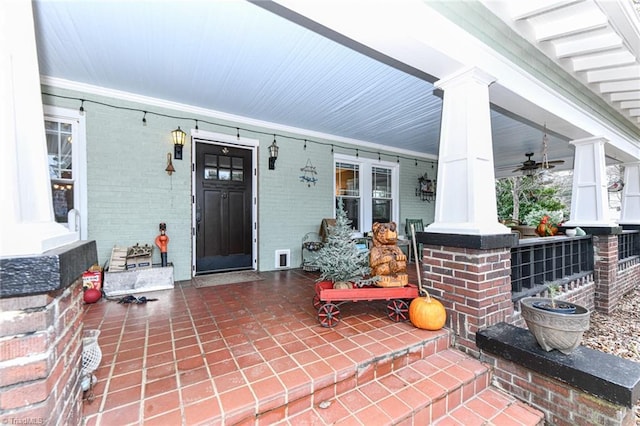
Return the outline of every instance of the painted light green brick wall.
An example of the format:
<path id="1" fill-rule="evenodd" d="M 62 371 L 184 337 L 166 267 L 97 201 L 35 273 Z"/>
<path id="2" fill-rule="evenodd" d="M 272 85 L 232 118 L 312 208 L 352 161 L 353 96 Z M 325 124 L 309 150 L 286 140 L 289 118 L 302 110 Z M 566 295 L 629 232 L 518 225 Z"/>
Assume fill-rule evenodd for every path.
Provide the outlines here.
<path id="1" fill-rule="evenodd" d="M 190 237 L 191 221 L 190 195 L 191 181 L 189 160 L 174 161 L 176 172 L 170 177 L 165 171 L 168 152 L 174 153 L 169 131 L 180 125 L 184 128 L 186 123 L 177 120 L 154 116 L 147 116 L 147 126 L 142 125 L 142 113 L 117 109 L 91 103 L 85 103 L 87 160 L 88 239 L 96 240 L 99 260 L 103 265 L 109 258 L 113 246 L 130 246 L 137 243 L 155 245 L 154 241 L 159 232 L 159 222 L 166 222 L 169 239 L 168 258 L 174 265 L 174 279 L 179 280 L 188 279 L 190 271 L 191 241 Z M 49 88 L 45 88 L 46 92 L 97 100 L 113 105 L 144 109 L 139 105 L 134 105 L 113 99 Z M 46 104 L 76 109 L 80 106 L 77 101 L 44 96 L 42 101 Z M 160 254 L 156 246 L 154 252 L 154 263 L 160 263 Z M 191 149 L 187 142 L 185 150 Z M 168 114 L 174 111 L 161 111 Z"/>
<path id="2" fill-rule="evenodd" d="M 275 250 L 290 249 L 290 267 L 300 267 L 302 238 L 307 232 L 318 232 L 322 218 L 334 216 L 333 162 L 331 143 L 337 153 L 355 154 L 354 147 L 333 141 L 309 138 L 327 145 L 310 142 L 304 147 L 304 135 L 277 133 L 277 143 L 280 148 L 275 170 L 268 170 L 268 147 L 273 141 L 272 130 L 130 102 L 112 98 L 51 87 L 43 87 L 43 92 L 59 95 L 93 100 L 134 110 L 126 110 L 85 102 L 87 154 L 88 239 L 96 240 L 100 264 L 108 261 L 113 246 L 128 246 L 136 244 L 154 244 L 159 222 L 166 222 L 169 239 L 168 258 L 174 265 L 174 280 L 188 280 L 191 276 L 192 247 L 191 230 L 191 180 L 190 163 L 191 143 L 188 137 L 184 150 L 184 160 L 174 160 L 175 173 L 170 177 L 165 171 L 167 153 L 174 153 L 169 133 L 179 125 L 187 132 L 195 125 L 194 119 L 200 119 L 199 129 L 236 136 L 236 127 L 242 127 L 241 136 L 259 140 L 258 161 L 258 271 L 276 270 Z M 402 230 L 406 217 L 423 218 L 426 224 L 432 222 L 434 204 L 420 201 L 415 195 L 416 179 L 426 171 L 432 174 L 427 163 L 400 159 L 400 219 Z M 310 186 L 300 181 L 301 170 L 309 159 L 316 166 L 318 182 Z M 79 100 L 43 96 L 44 104 L 73 109 L 79 108 Z M 142 113 L 136 110 L 144 110 L 190 119 L 177 119 L 148 114 L 146 127 L 142 125 Z M 386 160 L 397 157 L 393 153 L 381 151 Z M 154 263 L 161 262 L 157 248 L 154 252 Z M 201 121 L 216 122 L 222 126 L 206 125 Z"/>

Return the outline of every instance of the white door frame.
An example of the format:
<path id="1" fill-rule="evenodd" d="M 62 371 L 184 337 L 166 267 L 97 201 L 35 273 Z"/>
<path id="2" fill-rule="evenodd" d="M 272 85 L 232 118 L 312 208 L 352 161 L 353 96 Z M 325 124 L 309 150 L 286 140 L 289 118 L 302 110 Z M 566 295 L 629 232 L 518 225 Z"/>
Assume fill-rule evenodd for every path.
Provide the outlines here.
<path id="1" fill-rule="evenodd" d="M 258 184 L 257 165 L 259 140 L 219 133 L 200 130 L 191 129 L 190 133 L 191 137 L 191 157 L 192 163 L 191 167 L 192 189 L 192 256 L 191 278 L 195 277 L 196 265 L 196 213 L 195 209 L 196 187 L 196 166 L 195 162 L 196 148 L 196 143 L 203 143 L 215 145 L 235 147 L 252 150 L 252 174 L 253 172 L 252 184 L 252 269 L 257 271 L 258 259 L 258 235 L 257 216 L 258 200 L 257 196 Z"/>

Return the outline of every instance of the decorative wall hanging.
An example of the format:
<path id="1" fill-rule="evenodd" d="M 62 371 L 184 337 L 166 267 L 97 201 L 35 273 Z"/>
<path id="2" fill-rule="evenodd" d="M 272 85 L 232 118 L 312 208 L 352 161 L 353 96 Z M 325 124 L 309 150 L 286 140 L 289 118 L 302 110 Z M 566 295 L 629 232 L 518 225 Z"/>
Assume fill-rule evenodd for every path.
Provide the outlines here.
<path id="1" fill-rule="evenodd" d="M 422 201 L 432 202 L 435 198 L 436 194 L 436 181 L 428 178 L 428 174 L 426 173 L 418 178 L 418 186 L 416 187 L 415 194 L 418 198 L 419 196 Z"/>
<path id="2" fill-rule="evenodd" d="M 306 165 L 299 169 L 304 173 L 300 177 L 300 182 L 306 182 L 309 188 L 312 182 L 315 187 L 317 180 L 316 174 L 317 175 L 316 167 L 312 165 L 311 160 L 307 159 Z"/>

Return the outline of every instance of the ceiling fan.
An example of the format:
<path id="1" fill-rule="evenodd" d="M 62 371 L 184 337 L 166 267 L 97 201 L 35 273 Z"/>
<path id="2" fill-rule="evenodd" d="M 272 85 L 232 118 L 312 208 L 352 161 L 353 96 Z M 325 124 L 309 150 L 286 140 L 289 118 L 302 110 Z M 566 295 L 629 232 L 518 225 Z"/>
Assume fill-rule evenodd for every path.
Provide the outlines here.
<path id="1" fill-rule="evenodd" d="M 526 153 L 527 160 L 523 162 L 521 166 L 513 171 L 514 172 L 522 171 L 526 175 L 530 175 L 534 174 L 537 169 L 543 168 L 547 169 L 554 168 L 556 164 L 563 164 L 565 160 L 555 160 L 543 162 L 537 162 L 531 158 L 535 153 Z"/>

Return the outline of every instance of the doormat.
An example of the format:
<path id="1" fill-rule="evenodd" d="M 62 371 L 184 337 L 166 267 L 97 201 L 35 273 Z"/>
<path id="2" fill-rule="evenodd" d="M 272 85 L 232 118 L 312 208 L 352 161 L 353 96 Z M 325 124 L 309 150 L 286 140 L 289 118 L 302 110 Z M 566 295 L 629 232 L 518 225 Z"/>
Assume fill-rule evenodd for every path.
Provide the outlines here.
<path id="1" fill-rule="evenodd" d="M 258 273 L 251 271 L 238 271 L 234 272 L 221 273 L 199 276 L 194 277 L 192 281 L 195 288 L 208 287 L 227 284 L 249 282 L 264 280 Z"/>

